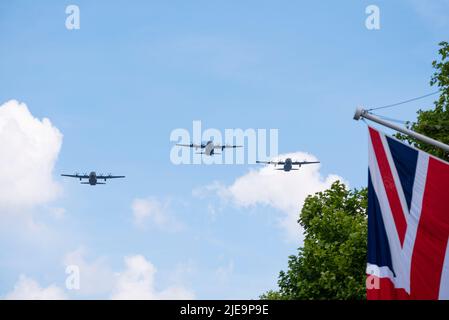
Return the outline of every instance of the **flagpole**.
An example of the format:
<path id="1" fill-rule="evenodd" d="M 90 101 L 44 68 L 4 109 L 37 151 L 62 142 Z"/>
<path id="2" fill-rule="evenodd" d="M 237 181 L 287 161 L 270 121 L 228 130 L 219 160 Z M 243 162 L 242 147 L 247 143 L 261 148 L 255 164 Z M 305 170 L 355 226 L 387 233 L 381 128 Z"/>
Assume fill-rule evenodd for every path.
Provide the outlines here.
<path id="1" fill-rule="evenodd" d="M 428 137 L 408 129 L 389 122 L 382 119 L 370 113 L 362 108 L 357 108 L 354 115 L 354 120 L 360 120 L 360 118 L 364 118 L 372 121 L 402 133 L 410 136 L 425 143 L 429 144 L 442 149 L 447 152 L 449 152 L 449 146 L 441 142 Z"/>

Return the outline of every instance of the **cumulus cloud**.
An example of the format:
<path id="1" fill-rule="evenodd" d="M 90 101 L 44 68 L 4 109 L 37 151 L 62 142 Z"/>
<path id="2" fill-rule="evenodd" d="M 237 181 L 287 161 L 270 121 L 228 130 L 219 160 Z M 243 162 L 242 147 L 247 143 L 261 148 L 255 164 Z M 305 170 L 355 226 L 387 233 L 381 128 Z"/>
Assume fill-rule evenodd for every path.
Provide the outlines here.
<path id="1" fill-rule="evenodd" d="M 169 282 L 174 284 L 163 288 L 158 288 L 156 279 L 157 271 L 155 266 L 142 255 L 132 255 L 124 258 L 124 267 L 120 272 L 113 271 L 105 258 L 87 259 L 87 251 L 82 247 L 66 254 L 63 260 L 65 267 L 70 266 L 72 271 L 76 266 L 79 287 L 72 290 L 66 291 L 53 283 L 47 287 L 42 287 L 36 280 L 21 274 L 12 291 L 1 298 L 13 300 L 44 300 L 76 298 L 89 299 L 93 298 L 123 300 L 131 299 L 144 300 L 159 300 L 194 299 L 195 295 L 193 291 L 180 284 L 184 280 L 186 274 L 193 272 L 191 262 L 182 265 L 182 270 L 178 268 L 175 276 Z M 66 280 L 74 276 L 72 272 Z"/>
<path id="2" fill-rule="evenodd" d="M 142 228 L 148 225 L 153 225 L 162 229 L 172 231 L 179 231 L 183 227 L 181 223 L 173 217 L 170 213 L 169 206 L 168 202 L 162 202 L 155 198 L 137 198 L 133 200 L 131 207 L 133 214 L 133 218 L 135 225 Z"/>
<path id="3" fill-rule="evenodd" d="M 5 300 L 62 300 L 67 298 L 63 290 L 55 285 L 51 285 L 45 288 L 41 287 L 37 281 L 24 275 L 20 275 L 18 282 L 15 285 L 13 290 L 5 296 Z"/>
<path id="4" fill-rule="evenodd" d="M 157 271 L 154 265 L 142 255 L 132 255 L 124 258 L 124 269 L 118 272 L 113 270 L 108 263 L 106 258 L 102 257 L 95 259 L 87 259 L 87 250 L 84 248 L 79 248 L 65 255 L 64 260 L 65 266 L 74 266 L 78 267 L 79 273 L 79 290 L 75 290 L 71 293 L 82 298 L 101 298 L 108 297 L 119 300 L 132 299 L 146 300 L 163 299 L 194 299 L 194 293 L 178 284 L 181 279 L 175 279 L 176 284 L 167 288 L 159 290 L 156 287 L 156 275 Z"/>
<path id="5" fill-rule="evenodd" d="M 79 291 L 76 291 L 77 294 L 91 296 L 106 295 L 111 292 L 115 278 L 114 272 L 112 271 L 107 262 L 106 258 L 102 257 L 95 259 L 87 260 L 87 250 L 82 247 L 66 254 L 63 261 L 65 266 L 78 266 L 80 279 L 79 287 Z"/>
<path id="6" fill-rule="evenodd" d="M 120 300 L 133 299 L 145 300 L 166 299 L 193 299 L 194 295 L 192 291 L 188 290 L 181 286 L 172 286 L 160 291 L 157 290 L 155 284 L 155 276 L 157 271 L 153 264 L 145 259 L 142 255 L 135 255 L 133 256 L 125 257 L 125 270 L 117 276 L 117 280 L 111 298 Z"/>
<path id="7" fill-rule="evenodd" d="M 279 218 L 279 224 L 285 231 L 287 240 L 297 241 L 299 236 L 303 237 L 298 231 L 298 226 L 297 222 L 300 211 L 307 196 L 326 189 L 330 187 L 333 182 L 343 179 L 337 175 L 331 174 L 324 178 L 320 173 L 320 165 L 305 165 L 300 168 L 300 170 L 287 172 L 275 170 L 272 166 L 268 166 L 255 170 L 251 170 L 246 174 L 238 178 L 231 185 L 226 186 L 218 182 L 194 190 L 193 194 L 198 197 L 204 197 L 212 192 L 219 196 L 223 200 L 230 201 L 240 207 L 250 207 L 258 205 L 270 206 L 278 210 L 281 214 Z M 309 161 L 317 161 L 316 157 L 307 153 L 299 152 L 287 154 L 279 155 L 275 160 L 290 158 L 294 160 L 302 161 L 306 159 Z"/>
<path id="8" fill-rule="evenodd" d="M 34 117 L 30 112 L 25 104 L 14 100 L 11 100 L 0 106 L 0 208 L 0 212 L 21 212 L 18 209 L 31 207 L 45 203 L 55 199 L 59 192 L 59 186 L 52 178 L 52 172 L 62 144 L 62 135 L 58 129 L 52 125 L 49 119 L 45 118 L 41 120 Z"/>

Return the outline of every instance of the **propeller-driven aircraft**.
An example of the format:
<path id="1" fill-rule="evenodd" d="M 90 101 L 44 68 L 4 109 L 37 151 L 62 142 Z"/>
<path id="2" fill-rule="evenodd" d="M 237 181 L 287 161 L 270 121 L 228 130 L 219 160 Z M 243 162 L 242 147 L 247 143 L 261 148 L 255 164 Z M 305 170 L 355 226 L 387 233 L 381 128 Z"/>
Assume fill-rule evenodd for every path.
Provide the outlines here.
<path id="1" fill-rule="evenodd" d="M 203 149 L 205 150 L 197 153 L 198 154 L 204 154 L 208 156 L 212 156 L 221 153 L 216 153 L 215 150 L 218 149 L 222 151 L 226 148 L 239 148 L 243 146 L 233 145 L 222 145 L 218 144 L 216 145 L 211 141 L 207 141 L 209 142 L 198 144 L 192 144 L 194 143 L 188 144 L 176 144 L 177 146 L 188 147 L 198 149 Z"/>
<path id="2" fill-rule="evenodd" d="M 321 163 L 318 161 L 310 161 L 312 162 L 306 161 L 294 161 L 290 158 L 288 158 L 284 160 L 286 161 L 255 161 L 258 163 L 269 164 L 280 165 L 284 166 L 282 168 L 278 168 L 275 170 L 282 170 L 286 172 L 288 172 L 292 170 L 299 170 L 299 168 L 303 165 Z M 294 168 L 295 165 L 298 165 L 298 168 Z"/>
<path id="3" fill-rule="evenodd" d="M 96 172 L 90 172 L 90 174 L 84 173 L 86 174 L 80 174 L 76 173 L 72 175 L 68 174 L 61 174 L 61 176 L 74 178 L 78 178 L 81 182 L 81 184 L 88 184 L 92 186 L 99 184 L 106 184 L 106 180 L 108 179 L 125 178 L 125 176 L 115 176 L 111 174 L 101 174 L 97 175 Z M 88 180 L 87 182 L 83 182 L 83 178 Z M 97 182 L 100 180 L 104 180 L 104 182 Z"/>

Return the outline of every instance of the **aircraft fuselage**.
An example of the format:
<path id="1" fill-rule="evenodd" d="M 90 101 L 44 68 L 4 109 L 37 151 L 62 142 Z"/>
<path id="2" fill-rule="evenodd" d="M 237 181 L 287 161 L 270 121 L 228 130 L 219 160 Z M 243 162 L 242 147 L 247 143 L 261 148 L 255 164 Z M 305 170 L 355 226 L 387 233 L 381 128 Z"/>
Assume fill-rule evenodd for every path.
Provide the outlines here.
<path id="1" fill-rule="evenodd" d="M 205 147 L 204 154 L 208 156 L 212 156 L 214 153 L 214 145 L 212 141 L 211 141 L 207 142 L 207 143 Z"/>
<path id="2" fill-rule="evenodd" d="M 284 168 L 283 168 L 285 172 L 287 172 L 291 171 L 293 166 L 292 165 L 292 159 L 288 158 L 285 161 Z"/>
<path id="3" fill-rule="evenodd" d="M 91 172 L 89 175 L 89 184 L 92 185 L 92 186 L 97 184 L 97 179 L 96 174 L 95 172 Z"/>

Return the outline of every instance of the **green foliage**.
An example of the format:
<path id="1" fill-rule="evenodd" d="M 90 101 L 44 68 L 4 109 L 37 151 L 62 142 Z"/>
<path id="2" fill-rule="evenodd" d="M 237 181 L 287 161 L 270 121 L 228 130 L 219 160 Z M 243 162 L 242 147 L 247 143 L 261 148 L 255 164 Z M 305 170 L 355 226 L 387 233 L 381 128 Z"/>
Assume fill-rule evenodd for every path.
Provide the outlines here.
<path id="1" fill-rule="evenodd" d="M 431 86 L 436 86 L 442 91 L 438 100 L 434 102 L 435 108 L 427 111 L 419 110 L 417 113 L 417 118 L 416 122 L 407 123 L 407 127 L 412 130 L 420 133 L 449 145 L 449 42 L 441 42 L 439 51 L 440 61 L 433 61 L 432 65 L 435 70 L 430 82 Z M 408 136 L 397 134 L 396 136 L 400 139 L 406 141 L 418 148 L 429 153 L 446 160 L 449 160 L 449 153 L 430 145 L 426 144 Z"/>
<path id="2" fill-rule="evenodd" d="M 279 277 L 279 291 L 270 291 L 260 297 L 264 299 L 365 299 L 365 276 L 367 245 L 367 218 L 366 214 L 367 202 L 367 193 L 366 189 L 352 191 L 347 189 L 345 185 L 337 181 L 327 190 L 308 197 L 305 202 L 298 221 L 304 229 L 305 235 L 304 246 L 298 249 L 298 255 L 289 257 L 288 272 L 281 271 Z"/>
<path id="3" fill-rule="evenodd" d="M 267 292 L 266 293 L 261 295 L 260 298 L 262 300 L 286 300 L 286 298 L 282 296 L 280 292 L 271 290 Z"/>

